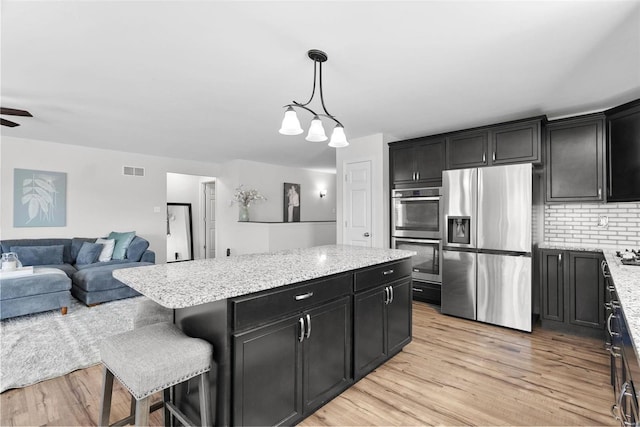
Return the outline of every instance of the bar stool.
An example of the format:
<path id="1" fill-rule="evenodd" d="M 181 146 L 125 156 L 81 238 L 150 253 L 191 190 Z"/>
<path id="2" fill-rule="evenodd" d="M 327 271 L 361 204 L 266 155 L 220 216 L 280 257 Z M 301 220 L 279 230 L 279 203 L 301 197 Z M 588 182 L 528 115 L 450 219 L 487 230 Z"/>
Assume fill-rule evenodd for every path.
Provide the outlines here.
<path id="1" fill-rule="evenodd" d="M 136 311 L 133 322 L 134 322 L 134 329 L 151 324 L 163 322 L 173 322 L 173 310 L 165 307 L 146 297 L 141 297 L 136 305 Z"/>
<path id="2" fill-rule="evenodd" d="M 132 413 L 127 417 L 110 425 L 123 425 L 135 420 L 135 426 L 147 426 L 149 419 L 151 395 L 163 390 L 165 425 L 168 425 L 168 416 L 175 417 L 184 425 L 196 425 L 170 401 L 170 387 L 184 382 L 199 375 L 200 425 L 206 426 L 211 424 L 210 391 L 207 377 L 211 367 L 213 351 L 212 345 L 201 339 L 188 337 L 174 325 L 166 322 L 144 326 L 131 331 L 111 336 L 101 342 L 100 351 L 103 367 L 103 387 L 100 406 L 99 426 L 109 426 L 114 375 L 132 396 Z"/>

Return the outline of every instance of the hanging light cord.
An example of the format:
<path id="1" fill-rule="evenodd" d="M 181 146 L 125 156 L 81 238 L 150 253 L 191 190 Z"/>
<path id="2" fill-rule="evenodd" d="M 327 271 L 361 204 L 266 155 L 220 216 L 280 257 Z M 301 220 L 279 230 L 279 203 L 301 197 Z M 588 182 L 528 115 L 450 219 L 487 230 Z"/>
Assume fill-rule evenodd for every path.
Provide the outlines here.
<path id="1" fill-rule="evenodd" d="M 312 93 L 310 99 L 305 103 L 300 103 L 294 100 L 293 99 L 292 104 L 287 104 L 282 108 L 295 107 L 299 107 L 304 109 L 310 112 L 315 116 L 321 116 L 329 118 L 336 122 L 339 126 L 343 127 L 342 123 L 329 113 L 324 103 L 323 95 L 322 82 L 322 63 L 314 58 L 314 75 Z M 318 114 L 307 106 L 314 98 L 316 89 L 317 71 L 319 65 L 319 79 L 320 81 L 319 88 L 321 104 L 325 114 Z"/>

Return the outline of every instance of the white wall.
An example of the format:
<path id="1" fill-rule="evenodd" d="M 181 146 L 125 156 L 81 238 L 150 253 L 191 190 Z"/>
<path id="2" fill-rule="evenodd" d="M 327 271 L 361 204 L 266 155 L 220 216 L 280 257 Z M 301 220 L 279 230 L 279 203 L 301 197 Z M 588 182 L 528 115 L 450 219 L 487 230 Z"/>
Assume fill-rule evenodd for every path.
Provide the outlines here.
<path id="1" fill-rule="evenodd" d="M 0 146 L 0 238 L 83 237 L 102 237 L 113 231 L 135 231 L 150 242 L 150 248 L 156 252 L 156 263 L 163 263 L 166 259 L 166 232 L 167 172 L 207 176 L 217 176 L 221 168 L 219 164 L 164 158 L 160 157 L 16 138 L 3 136 Z M 13 168 L 34 169 L 67 173 L 67 211 L 65 227 L 13 227 Z M 122 169 L 124 165 L 128 166 L 145 167 L 145 177 L 123 176 Z"/>
<path id="2" fill-rule="evenodd" d="M 381 133 L 369 136 L 349 140 L 350 146 L 336 150 L 336 163 L 337 173 L 336 190 L 337 194 L 343 195 L 344 172 L 346 163 L 358 162 L 367 160 L 371 161 L 372 167 L 371 175 L 372 181 L 372 228 L 371 235 L 373 247 L 390 248 L 389 227 L 390 220 L 389 211 L 389 163 L 388 146 Z M 336 200 L 337 216 L 337 243 L 343 243 L 343 226 L 344 222 L 343 211 L 344 201 L 341 196 Z"/>
<path id="3" fill-rule="evenodd" d="M 270 246 L 264 239 L 270 239 L 269 234 L 251 234 L 246 224 L 238 223 L 238 206 L 229 204 L 236 189 L 242 183 L 246 189 L 255 188 L 268 199 L 250 206 L 250 221 L 283 222 L 284 182 L 300 184 L 301 192 L 301 221 L 334 221 L 336 217 L 336 174 L 303 169 L 286 167 L 243 160 L 236 160 L 222 165 L 223 169 L 217 181 L 216 217 L 218 222 L 216 253 L 223 257 L 228 247 L 233 255 L 263 251 Z M 300 240 L 298 247 L 305 245 L 314 246 L 314 242 Z M 323 198 L 318 197 L 320 189 L 327 189 L 327 196 Z M 335 243 L 335 234 L 333 238 L 331 243 Z"/>

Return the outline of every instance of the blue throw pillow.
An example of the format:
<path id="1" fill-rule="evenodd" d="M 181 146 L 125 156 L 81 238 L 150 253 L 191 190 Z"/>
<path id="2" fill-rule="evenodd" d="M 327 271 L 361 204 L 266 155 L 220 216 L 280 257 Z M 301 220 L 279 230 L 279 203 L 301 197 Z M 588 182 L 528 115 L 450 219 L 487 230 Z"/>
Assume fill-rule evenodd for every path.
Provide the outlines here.
<path id="1" fill-rule="evenodd" d="M 118 259 L 120 260 L 125 259 L 126 252 L 131 242 L 135 236 L 135 231 L 130 232 L 111 232 L 108 237 L 108 239 L 115 239 L 115 245 L 114 250 L 112 255 L 112 259 Z"/>
<path id="2" fill-rule="evenodd" d="M 82 265 L 91 264 L 96 262 L 103 248 L 104 244 L 84 242 L 81 247 L 78 253 L 76 260 L 76 265 Z"/>
<path id="3" fill-rule="evenodd" d="M 16 253 L 23 266 L 55 265 L 63 264 L 63 257 L 64 245 L 52 245 L 50 246 L 11 246 L 10 251 Z"/>

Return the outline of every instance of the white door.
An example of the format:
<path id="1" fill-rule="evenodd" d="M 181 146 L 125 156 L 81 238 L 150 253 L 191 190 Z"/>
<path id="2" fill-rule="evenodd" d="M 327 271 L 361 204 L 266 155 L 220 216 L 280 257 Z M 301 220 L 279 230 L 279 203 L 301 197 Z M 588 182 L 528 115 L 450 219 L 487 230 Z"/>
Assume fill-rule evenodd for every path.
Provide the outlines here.
<path id="1" fill-rule="evenodd" d="M 371 182 L 371 161 L 361 161 L 363 162 L 345 163 L 344 204 L 344 226 L 343 238 L 344 244 L 351 245 L 372 247 L 371 226 L 372 219 Z"/>
<path id="2" fill-rule="evenodd" d="M 205 258 L 215 258 L 215 182 L 209 182 L 205 184 L 205 217 L 204 221 L 205 239 Z"/>

